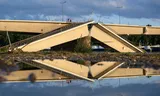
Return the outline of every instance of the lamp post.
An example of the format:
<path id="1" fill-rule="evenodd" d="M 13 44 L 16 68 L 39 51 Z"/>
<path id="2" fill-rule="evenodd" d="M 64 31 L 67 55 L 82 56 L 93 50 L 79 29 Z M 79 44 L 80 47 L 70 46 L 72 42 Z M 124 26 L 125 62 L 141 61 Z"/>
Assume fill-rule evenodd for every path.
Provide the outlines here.
<path id="1" fill-rule="evenodd" d="M 64 1 L 62 2 L 60 2 L 62 9 L 62 22 L 63 20 L 63 16 L 64 12 L 63 7 L 64 4 L 68 2 Z"/>
<path id="2" fill-rule="evenodd" d="M 117 7 L 119 10 L 118 9 L 119 20 L 119 24 L 121 24 L 120 12 L 120 9 L 124 8 L 122 7 L 124 6 L 117 6 Z"/>
<path id="3" fill-rule="evenodd" d="M 120 5 L 117 0 L 116 1 L 117 7 L 116 8 L 120 10 L 118 10 L 119 20 L 119 24 L 121 24 L 120 11 L 121 8 L 122 10 L 123 6 L 118 6 Z"/>

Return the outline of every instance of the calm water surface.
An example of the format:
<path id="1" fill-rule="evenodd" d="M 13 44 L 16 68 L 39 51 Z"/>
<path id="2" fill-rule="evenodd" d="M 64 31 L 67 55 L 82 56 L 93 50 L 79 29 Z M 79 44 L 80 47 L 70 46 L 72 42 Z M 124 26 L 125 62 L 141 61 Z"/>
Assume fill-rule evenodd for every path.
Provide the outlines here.
<path id="1" fill-rule="evenodd" d="M 33 84 L 29 83 L 10 83 L 0 84 L 0 96 L 159 96 L 160 92 L 160 77 L 155 77 L 157 76 L 149 78 L 145 77 L 130 78 L 114 79 L 108 79 L 97 81 L 93 83 L 81 80 L 77 80 L 73 81 L 69 84 L 66 83 L 66 81 L 62 81 L 46 82 L 38 82 Z"/>

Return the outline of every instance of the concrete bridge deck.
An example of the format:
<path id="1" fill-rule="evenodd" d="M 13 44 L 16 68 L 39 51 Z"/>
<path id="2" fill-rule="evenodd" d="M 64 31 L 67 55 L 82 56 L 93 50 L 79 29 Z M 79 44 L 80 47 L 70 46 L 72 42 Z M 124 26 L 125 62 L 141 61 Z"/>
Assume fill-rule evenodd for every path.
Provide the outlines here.
<path id="1" fill-rule="evenodd" d="M 47 21 L 37 21 L 21 20 L 0 20 L 0 32 L 5 31 L 13 32 L 17 32 L 32 33 L 44 33 L 49 32 L 58 28 L 65 26 L 69 24 L 72 24 L 70 23 L 63 22 Z"/>
<path id="2" fill-rule="evenodd" d="M 45 33 L 56 29 L 70 24 L 72 23 L 68 22 L 63 22 L 47 21 L 33 21 L 29 20 L 31 21 L 23 20 L 0 20 L 0 32 L 4 31 L 15 32 L 19 32 L 36 33 Z M 150 35 L 160 35 L 160 27 L 143 26 L 131 25 L 127 25 L 111 24 L 104 24 L 104 26 L 108 27 L 114 30 L 115 30 L 116 34 L 121 35 L 139 35 L 143 34 Z"/>

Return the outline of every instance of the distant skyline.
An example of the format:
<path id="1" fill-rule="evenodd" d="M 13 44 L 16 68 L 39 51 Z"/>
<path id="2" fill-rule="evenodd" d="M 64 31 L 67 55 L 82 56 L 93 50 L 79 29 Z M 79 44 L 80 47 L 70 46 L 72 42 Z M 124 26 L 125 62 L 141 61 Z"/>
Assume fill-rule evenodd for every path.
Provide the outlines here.
<path id="1" fill-rule="evenodd" d="M 120 22 L 121 24 L 138 25 L 145 25 L 150 24 L 154 26 L 160 26 L 160 11 L 159 13 L 160 7 L 160 1 L 158 0 L 13 0 L 0 0 L 0 19 L 6 19 L 15 20 L 13 19 L 20 20 L 46 20 L 61 21 L 62 19 L 62 3 L 59 2 L 64 2 L 63 7 L 64 21 L 66 21 L 68 17 L 69 18 L 76 22 L 81 21 L 85 21 L 91 19 L 95 20 L 97 22 L 110 23 L 114 23 L 118 24 Z M 120 15 L 120 19 L 119 21 L 119 17 Z"/>

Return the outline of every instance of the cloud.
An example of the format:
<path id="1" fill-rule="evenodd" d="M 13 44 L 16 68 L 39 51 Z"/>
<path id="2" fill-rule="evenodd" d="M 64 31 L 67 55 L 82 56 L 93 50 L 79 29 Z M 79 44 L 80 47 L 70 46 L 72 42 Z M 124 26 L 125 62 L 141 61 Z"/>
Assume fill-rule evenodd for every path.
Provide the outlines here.
<path id="1" fill-rule="evenodd" d="M 64 4 L 63 3 L 64 13 L 64 14 L 66 17 L 77 18 L 85 16 L 87 16 L 93 13 L 95 14 L 99 14 L 103 16 L 107 16 L 120 15 L 127 18 L 152 18 L 156 19 L 160 18 L 160 13 L 158 12 L 160 9 L 160 1 L 158 0 L 91 0 L 93 1 L 87 0 L 65 0 L 68 2 Z M 62 13 L 62 4 L 59 3 L 62 1 L 58 0 L 25 0 L 27 1 L 21 0 L 1 0 L 0 3 L 0 10 L 1 14 L 0 15 L 0 19 L 4 19 L 6 16 L 11 18 L 15 17 L 18 19 L 35 19 L 38 17 L 39 20 L 43 18 L 39 18 L 39 17 L 43 15 L 44 18 L 52 18 L 57 19 L 58 16 L 60 20 L 60 17 Z"/>

